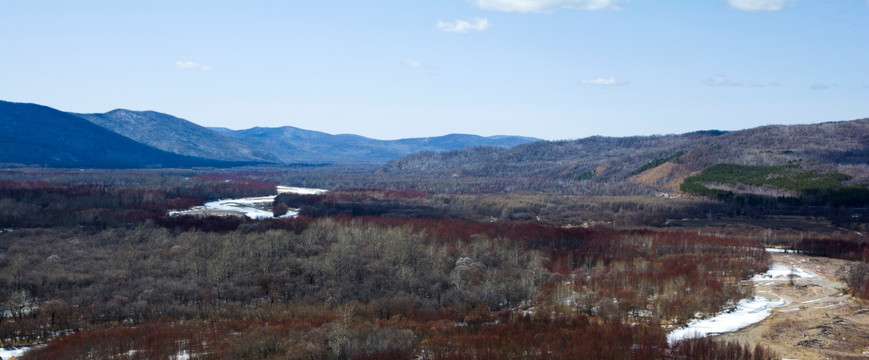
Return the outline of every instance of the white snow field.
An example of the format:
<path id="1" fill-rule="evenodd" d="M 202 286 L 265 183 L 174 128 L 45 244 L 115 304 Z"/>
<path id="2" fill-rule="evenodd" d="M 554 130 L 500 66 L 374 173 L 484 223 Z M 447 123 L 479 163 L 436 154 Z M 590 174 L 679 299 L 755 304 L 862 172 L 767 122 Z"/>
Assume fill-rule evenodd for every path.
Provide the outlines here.
<path id="1" fill-rule="evenodd" d="M 793 274 L 795 278 L 815 278 L 817 275 L 799 268 L 792 268 L 794 269 L 779 265 L 772 265 L 768 271 L 762 274 L 755 275 L 750 279 L 753 281 L 785 280 L 785 281 L 790 279 L 789 275 Z"/>

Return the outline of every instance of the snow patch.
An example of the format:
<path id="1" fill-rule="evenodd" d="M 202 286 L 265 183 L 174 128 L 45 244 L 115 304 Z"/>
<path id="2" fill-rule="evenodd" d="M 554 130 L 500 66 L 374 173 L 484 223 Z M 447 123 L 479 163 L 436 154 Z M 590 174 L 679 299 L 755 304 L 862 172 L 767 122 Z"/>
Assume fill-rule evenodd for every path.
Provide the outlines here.
<path id="1" fill-rule="evenodd" d="M 271 201 L 265 201 L 256 202 L 246 199 L 229 199 L 227 200 L 220 200 L 206 203 L 204 207 L 207 209 L 212 210 L 223 211 L 243 214 L 252 219 L 259 219 L 272 218 L 274 214 L 270 211 L 267 211 L 255 208 L 255 204 L 266 204 Z M 263 198 L 255 198 L 259 200 Z M 274 198 L 272 196 L 271 202 Z"/>
<path id="2" fill-rule="evenodd" d="M 744 299 L 739 301 L 736 308 L 732 311 L 721 314 L 711 318 L 694 320 L 688 323 L 685 327 L 679 328 L 671 332 L 667 336 L 668 344 L 672 345 L 678 341 L 687 339 L 707 336 L 735 331 L 760 321 L 769 316 L 772 307 L 782 306 L 786 303 L 783 299 L 774 302 L 768 298 L 757 296 L 752 299 Z"/>
<path id="3" fill-rule="evenodd" d="M 188 360 L 192 358 L 191 354 L 186 350 L 181 350 L 175 355 L 170 357 L 170 359 L 177 360 Z"/>
<path id="4" fill-rule="evenodd" d="M 753 281 L 776 280 L 789 280 L 789 275 L 793 274 L 797 278 L 815 278 L 817 275 L 799 268 L 795 268 L 791 269 L 787 267 L 779 265 L 772 265 L 767 273 L 755 275 L 750 279 Z"/>
<path id="5" fill-rule="evenodd" d="M 308 188 L 297 187 L 283 186 L 277 186 L 277 190 L 278 194 L 285 193 L 289 193 L 303 195 L 320 195 L 329 191 L 324 189 Z"/>
<path id="6" fill-rule="evenodd" d="M 804 252 L 801 250 L 791 249 L 771 248 L 765 248 L 765 251 L 771 253 L 786 253 L 801 254 Z"/>
<path id="7" fill-rule="evenodd" d="M 15 358 L 23 356 L 31 347 L 10 347 L 8 348 L 0 348 L 0 359 L 9 359 L 15 357 Z"/>
<path id="8" fill-rule="evenodd" d="M 786 305 L 786 300 L 768 291 L 769 295 L 776 296 L 780 300 L 774 301 L 764 296 L 756 296 L 752 299 L 741 299 L 734 310 L 710 318 L 693 320 L 685 326 L 672 331 L 667 336 L 668 344 L 672 345 L 681 340 L 736 331 L 750 325 L 761 321 L 770 315 L 772 308 Z M 767 272 L 753 276 L 752 281 L 788 280 L 792 273 L 794 277 L 807 278 L 813 278 L 818 276 L 798 268 L 791 269 L 780 265 L 773 265 Z"/>

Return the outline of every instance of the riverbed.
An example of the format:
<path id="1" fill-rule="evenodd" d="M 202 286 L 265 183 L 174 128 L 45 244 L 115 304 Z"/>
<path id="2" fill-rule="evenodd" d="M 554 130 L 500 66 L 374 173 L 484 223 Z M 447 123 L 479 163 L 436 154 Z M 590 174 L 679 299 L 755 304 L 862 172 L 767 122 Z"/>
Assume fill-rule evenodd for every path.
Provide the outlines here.
<path id="1" fill-rule="evenodd" d="M 792 283 L 786 275 L 755 282 L 755 292 L 759 295 L 785 299 L 786 305 L 774 308 L 771 315 L 762 321 L 734 332 L 727 333 L 717 336 L 722 340 L 735 341 L 752 346 L 758 344 L 769 348 L 783 358 L 806 360 L 819 360 L 839 357 L 849 359 L 857 357 L 869 358 L 869 308 L 865 301 L 852 298 L 841 278 L 846 277 L 851 268 L 860 263 L 793 253 L 772 253 L 772 263 L 780 270 L 785 269 L 804 270 L 814 277 L 796 277 Z"/>
<path id="2" fill-rule="evenodd" d="M 696 319 L 690 322 L 685 326 L 672 331 L 667 335 L 668 343 L 672 345 L 680 340 L 714 335 L 736 331 L 763 320 L 771 314 L 773 308 L 784 306 L 788 304 L 785 299 L 769 291 L 757 291 L 758 295 L 750 299 L 744 299 L 739 301 L 734 309 L 710 318 Z M 756 288 L 760 285 L 769 285 L 779 282 L 788 282 L 792 280 L 817 278 L 816 274 L 797 267 L 788 267 L 780 265 L 772 265 L 768 271 L 762 274 L 758 274 L 751 278 Z"/>
<path id="3" fill-rule="evenodd" d="M 306 195 L 317 195 L 326 193 L 328 190 L 321 189 L 283 186 L 277 186 L 275 195 L 234 199 L 224 199 L 208 202 L 201 206 L 197 206 L 186 210 L 175 210 L 168 213 L 171 216 L 186 215 L 214 215 L 223 216 L 227 215 L 244 216 L 257 220 L 275 218 L 272 211 L 272 204 L 275 198 L 278 194 L 287 193 Z M 298 216 L 298 209 L 292 209 L 285 214 L 278 217 L 285 218 L 289 218 Z"/>

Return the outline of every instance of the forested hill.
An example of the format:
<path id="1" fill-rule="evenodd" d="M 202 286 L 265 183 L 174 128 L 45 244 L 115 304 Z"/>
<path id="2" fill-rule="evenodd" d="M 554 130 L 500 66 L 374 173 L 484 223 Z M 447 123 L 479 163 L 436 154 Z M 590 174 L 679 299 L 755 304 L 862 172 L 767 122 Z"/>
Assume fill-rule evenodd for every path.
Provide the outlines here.
<path id="1" fill-rule="evenodd" d="M 16 103 L 0 101 L 0 163 L 62 167 L 131 168 L 165 167 L 224 166 L 242 165 L 237 163 L 185 156 L 164 151 L 139 143 L 73 115 L 40 105 Z"/>
<path id="2" fill-rule="evenodd" d="M 805 125 L 777 125 L 765 126 L 733 132 L 698 144 L 690 149 L 683 160 L 694 171 L 714 164 L 722 162 L 749 165 L 779 165 L 798 161 L 814 163 L 818 166 L 829 165 L 856 165 L 869 163 L 869 118 L 856 120 L 833 122 Z"/>
<path id="3" fill-rule="evenodd" d="M 144 144 L 163 150 L 179 154 L 226 161 L 238 161 L 295 164 L 348 163 L 381 163 L 420 151 L 446 151 L 481 145 L 501 147 L 508 147 L 539 140 L 534 138 L 515 136 L 498 136 L 484 137 L 475 135 L 453 134 L 435 137 L 391 140 L 379 140 L 351 134 L 335 135 L 288 126 L 271 128 L 258 127 L 242 130 L 234 130 L 223 128 L 207 128 L 174 116 L 152 111 L 136 111 L 118 109 L 102 114 L 74 114 L 114 132 Z"/>
<path id="4" fill-rule="evenodd" d="M 597 180 L 627 177 L 632 171 L 655 159 L 666 158 L 708 139 L 720 136 L 724 132 L 699 132 L 679 135 L 620 137 L 605 137 L 597 136 L 571 141 L 536 142 L 517 146 L 509 149 L 489 147 L 477 147 L 440 153 L 428 152 L 419 153 L 389 162 L 381 169 L 386 173 L 414 172 L 435 175 L 490 177 L 526 177 L 559 178 L 567 180 Z"/>
<path id="5" fill-rule="evenodd" d="M 475 177 L 526 179 L 544 179 L 549 182 L 556 181 L 579 192 L 607 187 L 609 193 L 647 193 L 655 191 L 676 191 L 685 178 L 716 164 L 731 164 L 764 166 L 796 164 L 802 169 L 825 173 L 839 172 L 848 175 L 850 183 L 869 183 L 869 119 L 858 120 L 805 125 L 775 125 L 731 132 L 705 131 L 677 135 L 622 137 L 592 137 L 569 141 L 529 143 L 508 149 L 478 147 L 440 153 L 419 153 L 389 162 L 380 170 L 386 174 L 411 174 L 458 178 Z"/>
<path id="6" fill-rule="evenodd" d="M 334 135 L 291 127 L 266 128 L 258 127 L 245 130 L 233 130 L 222 128 L 207 128 L 171 115 L 152 111 L 137 111 L 118 109 L 105 113 L 82 114 L 68 113 L 40 105 L 6 102 L 0 102 L 4 132 L 0 163 L 60 167 L 149 167 L 234 166 L 263 164 L 381 163 L 420 151 L 446 151 L 481 145 L 507 147 L 540 140 L 534 138 L 515 136 L 485 136 L 453 134 L 436 137 L 389 140 L 378 140 L 350 134 Z"/>
<path id="7" fill-rule="evenodd" d="M 389 140 L 379 140 L 351 134 L 343 134 L 335 135 L 288 126 L 273 128 L 259 127 L 243 130 L 233 130 L 218 128 L 212 129 L 217 132 L 249 147 L 269 151 L 282 163 L 335 163 L 358 162 L 386 162 L 418 151 L 446 151 L 460 149 L 472 146 L 482 146 L 509 147 L 539 140 L 533 138 L 514 136 L 498 136 L 484 137 L 476 135 L 452 134 L 436 137 Z"/>
<path id="8" fill-rule="evenodd" d="M 231 161 L 266 162 L 276 162 L 276 157 L 266 152 L 255 149 L 220 134 L 212 130 L 183 119 L 170 115 L 152 111 L 133 111 L 122 109 L 118 109 L 102 114 L 74 114 L 112 131 L 141 143 L 166 151 L 184 155 Z"/>

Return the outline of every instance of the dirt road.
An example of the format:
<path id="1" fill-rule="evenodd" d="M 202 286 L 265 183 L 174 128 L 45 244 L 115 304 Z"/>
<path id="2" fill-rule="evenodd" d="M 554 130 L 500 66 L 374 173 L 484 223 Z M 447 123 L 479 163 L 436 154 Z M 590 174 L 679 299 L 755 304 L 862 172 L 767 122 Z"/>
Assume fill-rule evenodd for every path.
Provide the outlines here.
<path id="1" fill-rule="evenodd" d="M 766 345 L 785 359 L 802 359 L 869 358 L 869 302 L 853 298 L 846 293 L 847 286 L 839 279 L 848 274 L 849 261 L 792 254 L 774 253 L 773 264 L 782 266 L 804 275 L 793 279 L 793 284 L 787 279 L 755 281 L 756 294 L 776 300 L 780 297 L 786 300 L 786 305 L 772 309 L 772 314 L 763 321 L 733 333 L 719 335 L 723 340 L 737 340 L 741 343 Z"/>

